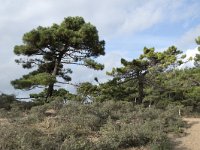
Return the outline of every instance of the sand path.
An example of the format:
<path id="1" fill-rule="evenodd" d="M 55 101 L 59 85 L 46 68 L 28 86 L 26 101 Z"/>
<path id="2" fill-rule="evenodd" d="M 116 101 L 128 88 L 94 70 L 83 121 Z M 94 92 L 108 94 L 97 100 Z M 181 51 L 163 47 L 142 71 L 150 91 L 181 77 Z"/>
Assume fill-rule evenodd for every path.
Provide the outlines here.
<path id="1" fill-rule="evenodd" d="M 184 121 L 186 121 L 188 125 L 188 127 L 185 131 L 185 136 L 178 138 L 175 139 L 175 141 L 176 145 L 177 145 L 175 149 L 178 150 L 200 150 L 200 118 L 184 118 Z"/>

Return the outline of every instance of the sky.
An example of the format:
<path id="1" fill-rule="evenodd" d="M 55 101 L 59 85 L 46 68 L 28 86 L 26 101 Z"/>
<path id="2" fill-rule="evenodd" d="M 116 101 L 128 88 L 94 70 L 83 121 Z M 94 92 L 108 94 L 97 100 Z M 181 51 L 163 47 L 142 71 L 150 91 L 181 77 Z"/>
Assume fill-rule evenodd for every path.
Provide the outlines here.
<path id="1" fill-rule="evenodd" d="M 99 33 L 100 39 L 106 41 L 106 45 L 105 49 L 106 55 L 97 59 L 97 61 L 103 63 L 105 67 L 104 71 L 94 71 L 81 67 L 73 67 L 72 83 L 77 83 L 87 81 L 94 82 L 94 77 L 98 77 L 100 82 L 105 82 L 110 78 L 104 74 L 109 71 L 114 67 L 120 66 L 120 59 L 123 58 L 130 60 L 138 57 L 142 52 L 143 47 L 154 47 L 158 51 L 162 51 L 172 45 L 176 46 L 189 56 L 194 56 L 197 51 L 197 47 L 195 40 L 200 34 L 200 17 L 199 12 L 200 4 L 200 0 L 100 0 L 28 0 L 0 0 L 0 82 L 0 92 L 14 94 L 19 97 L 26 95 L 24 91 L 16 90 L 10 85 L 10 81 L 19 78 L 28 72 L 14 62 L 17 57 L 13 54 L 13 47 L 22 43 L 23 34 L 39 26 L 50 26 L 54 23 L 60 24 L 65 17 L 72 16 L 80 16 L 84 17 L 85 21 L 89 22 L 97 27 Z M 74 91 L 74 87 L 67 87 L 69 90 Z"/>

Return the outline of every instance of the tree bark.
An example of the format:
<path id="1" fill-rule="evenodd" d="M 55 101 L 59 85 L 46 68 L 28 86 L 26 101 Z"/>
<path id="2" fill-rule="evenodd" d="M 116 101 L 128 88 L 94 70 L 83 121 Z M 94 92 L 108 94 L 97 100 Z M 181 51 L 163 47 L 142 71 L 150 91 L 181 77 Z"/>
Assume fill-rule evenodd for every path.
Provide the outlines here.
<path id="1" fill-rule="evenodd" d="M 56 77 L 57 74 L 59 69 L 59 65 L 60 65 L 63 54 L 58 55 L 60 56 L 55 60 L 55 65 L 53 70 L 52 75 Z M 54 89 L 54 83 L 50 83 L 47 90 L 46 100 L 46 102 L 48 98 L 51 97 L 52 97 Z"/>

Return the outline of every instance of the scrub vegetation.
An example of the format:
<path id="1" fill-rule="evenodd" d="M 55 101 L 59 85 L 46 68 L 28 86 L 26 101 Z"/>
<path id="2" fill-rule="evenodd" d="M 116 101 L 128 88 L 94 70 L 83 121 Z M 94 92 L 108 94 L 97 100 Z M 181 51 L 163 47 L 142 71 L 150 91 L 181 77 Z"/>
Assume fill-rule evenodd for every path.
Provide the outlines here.
<path id="1" fill-rule="evenodd" d="M 31 90 L 37 88 L 43 88 L 42 93 L 34 93 L 30 94 L 31 101 L 21 101 L 13 95 L 0 94 L 0 149 L 7 150 L 105 150 L 127 150 L 134 149 L 157 150 L 173 150 L 173 144 L 169 137 L 172 135 L 178 135 L 182 133 L 185 124 L 182 120 L 181 116 L 199 115 L 200 111 L 200 53 L 193 58 L 189 58 L 174 46 L 171 46 L 161 52 L 153 48 L 144 47 L 143 52 L 139 57 L 129 61 L 122 58 L 121 61 L 122 67 L 114 68 L 106 73 L 113 78 L 104 83 L 100 83 L 97 77 L 94 78 L 96 85 L 89 82 L 80 83 L 75 85 L 77 89 L 75 94 L 71 93 L 63 88 L 62 84 L 72 84 L 70 75 L 73 71 L 71 65 L 75 66 L 79 65 L 87 67 L 91 69 L 102 70 L 105 66 L 97 62 L 93 59 L 105 54 L 105 41 L 99 39 L 98 32 L 95 26 L 90 23 L 86 23 L 82 17 L 68 17 L 60 24 L 54 24 L 50 27 L 39 27 L 23 35 L 23 44 L 14 46 L 14 53 L 20 57 L 15 62 L 21 64 L 25 69 L 32 69 L 32 72 L 17 79 L 11 82 L 14 88 L 24 90 Z M 193 61 L 195 66 L 189 67 L 180 67 L 189 61 Z M 200 37 L 198 37 L 195 42 L 200 46 Z"/>

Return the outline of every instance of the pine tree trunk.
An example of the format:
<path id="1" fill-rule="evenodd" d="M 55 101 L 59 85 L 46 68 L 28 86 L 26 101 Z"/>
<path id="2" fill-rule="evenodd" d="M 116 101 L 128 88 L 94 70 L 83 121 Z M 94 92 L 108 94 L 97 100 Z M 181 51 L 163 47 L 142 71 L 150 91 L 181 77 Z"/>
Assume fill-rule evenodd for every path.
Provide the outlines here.
<path id="1" fill-rule="evenodd" d="M 51 97 L 53 95 L 54 85 L 53 83 L 49 85 L 48 88 L 46 98 L 47 101 L 48 97 Z"/>
<path id="2" fill-rule="evenodd" d="M 53 76 L 56 76 L 58 72 L 59 67 L 62 57 L 62 55 L 59 55 L 59 59 L 58 57 L 55 61 L 55 65 L 52 73 Z M 46 102 L 48 98 L 51 97 L 52 97 L 54 89 L 54 83 L 50 83 L 52 84 L 49 84 L 47 91 L 46 100 Z"/>

